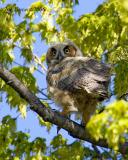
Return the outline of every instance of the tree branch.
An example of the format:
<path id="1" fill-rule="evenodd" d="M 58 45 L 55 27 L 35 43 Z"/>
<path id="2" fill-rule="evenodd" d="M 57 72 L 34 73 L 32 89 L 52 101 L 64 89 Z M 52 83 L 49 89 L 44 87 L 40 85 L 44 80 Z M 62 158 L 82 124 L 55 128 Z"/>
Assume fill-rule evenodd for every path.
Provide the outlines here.
<path id="1" fill-rule="evenodd" d="M 69 134 L 75 138 L 81 139 L 89 142 L 95 145 L 97 145 L 103 147 L 108 148 L 108 146 L 105 140 L 102 140 L 96 141 L 91 137 L 86 129 L 80 125 L 75 122 L 71 120 L 61 116 L 58 112 L 56 112 L 49 108 L 45 107 L 45 105 L 41 103 L 41 102 L 37 96 L 32 93 L 29 89 L 18 80 L 16 76 L 3 67 L 1 63 L 0 64 L 0 78 L 6 82 L 6 84 L 13 88 L 18 94 L 19 92 L 19 96 L 26 100 L 30 105 L 31 110 L 32 110 L 38 114 L 38 115 L 42 117 L 44 121 L 51 122 L 51 123 L 56 125 L 60 127 L 61 128 L 65 129 Z M 120 146 L 120 153 L 123 149 L 123 144 L 121 148 Z M 125 147 L 126 149 L 126 144 Z M 128 148 L 128 145 L 127 146 Z"/>

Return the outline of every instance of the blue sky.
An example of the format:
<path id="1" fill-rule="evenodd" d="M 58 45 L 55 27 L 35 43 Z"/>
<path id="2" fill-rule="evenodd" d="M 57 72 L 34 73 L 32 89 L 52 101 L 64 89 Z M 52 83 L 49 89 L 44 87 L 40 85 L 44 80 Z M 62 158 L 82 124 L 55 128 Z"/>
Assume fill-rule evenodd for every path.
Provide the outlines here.
<path id="1" fill-rule="evenodd" d="M 47 133 L 44 127 L 40 127 L 38 123 L 37 115 L 33 112 L 32 111 L 28 111 L 28 113 L 26 119 L 22 119 L 21 117 L 18 118 L 17 123 L 18 130 L 21 130 L 26 132 L 30 132 L 31 136 L 31 140 L 33 140 L 37 136 L 46 138 L 47 140 L 48 145 L 50 141 L 56 134 L 56 128 L 55 124 L 50 132 L 50 134 Z M 95 0 L 91 1 L 87 0 L 79 0 L 79 5 L 75 7 L 75 11 L 74 16 L 77 18 L 81 15 L 85 13 L 89 13 L 95 11 L 95 10 L 99 4 L 100 4 L 104 1 L 102 0 Z M 39 56 L 40 56 L 47 51 L 48 46 L 43 42 L 41 42 L 41 41 L 38 34 L 35 34 L 36 38 L 36 42 L 34 45 L 34 53 L 35 53 Z M 10 114 L 13 116 L 11 117 L 15 117 L 20 113 L 17 113 L 15 109 L 13 109 L 11 110 L 6 103 L 7 102 L 2 102 L 4 103 L 0 103 L 0 119 L 1 121 L 2 117 L 8 114 Z M 6 3 L 6 4 L 11 3 L 15 3 L 21 8 L 27 8 L 32 2 L 36 2 L 33 0 L 7 0 Z M 38 80 L 38 85 L 43 87 L 46 86 L 45 75 L 44 76 L 39 73 L 35 73 L 35 75 Z M 71 140 L 70 141 L 75 140 L 69 136 L 67 132 L 62 129 L 60 132 L 63 136 Z M 16 60 L 21 62 L 21 60 L 17 55 Z M 15 17 L 15 19 L 18 23 L 18 17 Z M 0 8 L 1 7 L 5 5 L 0 4 Z M 18 52 L 18 50 L 14 51 L 17 52 Z"/>

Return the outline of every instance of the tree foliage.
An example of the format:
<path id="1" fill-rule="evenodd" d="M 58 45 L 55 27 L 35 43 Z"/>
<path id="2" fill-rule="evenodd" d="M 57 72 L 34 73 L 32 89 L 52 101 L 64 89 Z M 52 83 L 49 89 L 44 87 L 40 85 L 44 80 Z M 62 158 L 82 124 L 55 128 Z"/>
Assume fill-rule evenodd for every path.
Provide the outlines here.
<path id="1" fill-rule="evenodd" d="M 51 101 L 42 88 L 37 83 L 38 79 L 34 74 L 38 72 L 44 75 L 45 69 L 45 53 L 40 57 L 34 53 L 34 44 L 37 42 L 35 34 L 38 33 L 39 37 L 46 45 L 61 41 L 65 41 L 66 39 L 70 39 L 80 47 L 85 56 L 90 56 L 100 60 L 106 63 L 110 63 L 113 66 L 112 79 L 110 94 L 114 95 L 115 97 L 108 99 L 109 103 L 105 103 L 106 107 L 104 107 L 104 104 L 99 104 L 97 111 L 90 121 L 87 127 L 91 135 L 97 140 L 101 139 L 106 139 L 109 146 L 114 150 L 118 151 L 120 145 L 127 141 L 128 133 L 128 118 L 127 114 L 128 110 L 128 104 L 126 95 L 128 91 L 128 16 L 127 18 L 128 10 L 128 0 L 107 0 L 102 4 L 98 6 L 95 12 L 81 15 L 77 20 L 74 16 L 74 7 L 80 3 L 76 0 L 49 0 L 37 1 L 33 3 L 26 9 L 20 8 L 15 4 L 4 4 L 6 0 L 2 0 L 3 5 L 0 9 L 0 17 L 1 21 L 0 26 L 0 63 L 12 73 L 27 87 L 35 94 L 39 96 L 46 107 L 52 107 Z M 29 133 L 18 132 L 16 129 L 16 119 L 11 118 L 10 116 L 7 116 L 2 119 L 0 127 L 0 156 L 4 159 L 12 159 L 16 160 L 21 159 L 30 159 L 34 160 L 43 159 L 50 160 L 50 159 L 79 160 L 87 158 L 91 159 L 95 157 L 100 158 L 114 158 L 119 155 L 110 150 L 103 150 L 100 152 L 96 146 L 90 147 L 86 146 L 80 141 L 75 141 L 69 145 L 69 142 L 60 135 L 55 136 L 48 147 L 45 139 L 36 137 L 31 143 L 29 140 Z M 24 118 L 27 116 L 26 114 L 28 103 L 13 89 L 0 78 L 0 84 L 1 102 L 5 96 L 7 102 L 11 108 L 17 108 Z M 45 122 L 39 117 L 39 123 L 44 126 L 46 126 L 49 132 L 51 131 L 52 124 Z M 126 100 L 119 100 L 123 97 Z M 100 113 L 101 108 L 105 109 Z M 17 23 L 16 17 L 18 17 L 18 21 Z M 114 102 L 109 101 L 113 99 Z M 20 59 L 20 63 L 16 63 L 19 61 Z"/>

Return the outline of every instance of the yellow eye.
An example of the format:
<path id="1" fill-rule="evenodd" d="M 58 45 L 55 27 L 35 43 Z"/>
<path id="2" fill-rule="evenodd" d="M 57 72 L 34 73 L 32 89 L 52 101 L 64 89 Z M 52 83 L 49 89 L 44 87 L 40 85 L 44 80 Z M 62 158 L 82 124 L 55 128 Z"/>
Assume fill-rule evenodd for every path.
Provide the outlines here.
<path id="1" fill-rule="evenodd" d="M 64 49 L 64 53 L 67 54 L 71 53 L 70 52 L 70 51 L 69 47 L 65 47 Z"/>

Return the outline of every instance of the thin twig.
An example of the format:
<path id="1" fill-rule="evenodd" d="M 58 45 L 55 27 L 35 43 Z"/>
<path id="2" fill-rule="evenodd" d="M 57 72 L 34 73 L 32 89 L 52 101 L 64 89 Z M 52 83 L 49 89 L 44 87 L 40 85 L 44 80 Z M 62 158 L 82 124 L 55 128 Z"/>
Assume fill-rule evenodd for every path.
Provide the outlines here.
<path id="1" fill-rule="evenodd" d="M 15 61 L 13 61 L 13 63 L 19 66 L 24 67 L 24 65 L 22 65 L 19 63 Z M 45 74 L 38 69 L 36 69 L 36 71 L 43 75 Z"/>
<path id="2" fill-rule="evenodd" d="M 46 95 L 43 91 L 38 88 L 39 89 L 37 89 L 39 93 L 40 93 L 44 96 L 50 100 L 51 99 L 47 96 L 49 95 Z"/>
<path id="3" fill-rule="evenodd" d="M 41 66 L 42 69 L 46 72 L 47 72 L 47 70 L 43 64 L 42 63 L 39 57 L 35 54 L 33 54 L 33 59 L 37 64 Z"/>
<path id="4" fill-rule="evenodd" d="M 39 57 L 36 54 L 31 53 L 32 54 L 32 57 L 35 63 L 36 62 L 39 66 L 41 66 L 42 70 L 44 71 L 47 72 L 47 70 L 46 67 L 42 63 Z M 24 49 L 20 46 L 15 43 L 14 44 L 15 47 L 19 48 L 19 49 Z M 42 73 L 41 71 L 38 71 Z M 43 73 L 44 73 L 44 72 Z"/>

